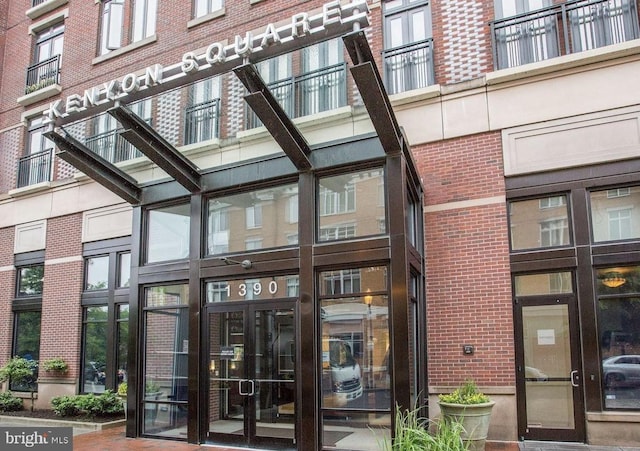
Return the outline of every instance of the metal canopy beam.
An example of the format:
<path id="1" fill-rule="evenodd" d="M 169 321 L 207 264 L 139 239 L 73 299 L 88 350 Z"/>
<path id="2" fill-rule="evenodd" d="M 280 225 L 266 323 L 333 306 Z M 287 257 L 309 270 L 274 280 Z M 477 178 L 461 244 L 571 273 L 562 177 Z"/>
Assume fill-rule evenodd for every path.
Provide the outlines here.
<path id="1" fill-rule="evenodd" d="M 350 69 L 376 131 L 384 149 L 387 154 L 395 154 L 402 150 L 406 144 L 403 139 L 401 129 L 395 117 L 392 107 L 376 65 L 364 31 L 359 31 L 342 37 L 346 48 L 355 66 Z"/>
<path id="2" fill-rule="evenodd" d="M 159 134 L 141 118 L 124 106 L 117 106 L 107 111 L 126 128 L 121 134 L 124 138 L 136 147 L 152 161 L 184 187 L 191 192 L 201 191 L 201 176 L 197 167 Z"/>
<path id="3" fill-rule="evenodd" d="M 309 158 L 310 148 L 304 137 L 286 114 L 255 69 L 251 64 L 246 64 L 234 69 L 235 74 L 245 86 L 249 92 L 244 98 L 285 153 L 291 160 L 298 170 L 307 170 L 313 168 Z"/>
<path id="4" fill-rule="evenodd" d="M 141 189 L 137 184 L 136 180 L 93 152 L 83 144 L 69 135 L 63 136 L 53 131 L 48 131 L 43 134 L 58 146 L 61 150 L 56 154 L 61 158 L 126 201 L 132 204 L 136 204 L 140 203 L 141 197 Z"/>

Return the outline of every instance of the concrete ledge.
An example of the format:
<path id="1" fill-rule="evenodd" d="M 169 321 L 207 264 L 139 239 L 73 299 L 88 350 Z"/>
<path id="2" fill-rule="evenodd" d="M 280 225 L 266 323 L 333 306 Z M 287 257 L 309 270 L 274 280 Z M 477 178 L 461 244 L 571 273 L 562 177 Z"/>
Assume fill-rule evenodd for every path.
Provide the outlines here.
<path id="1" fill-rule="evenodd" d="M 110 429 L 116 427 L 122 426 L 126 424 L 126 419 L 116 420 L 102 423 L 66 420 L 58 420 L 24 417 L 16 416 L 0 415 L 0 423 L 8 425 L 11 424 L 18 424 L 24 426 L 30 425 L 37 426 L 60 427 L 73 427 L 94 430 L 96 431 Z"/>

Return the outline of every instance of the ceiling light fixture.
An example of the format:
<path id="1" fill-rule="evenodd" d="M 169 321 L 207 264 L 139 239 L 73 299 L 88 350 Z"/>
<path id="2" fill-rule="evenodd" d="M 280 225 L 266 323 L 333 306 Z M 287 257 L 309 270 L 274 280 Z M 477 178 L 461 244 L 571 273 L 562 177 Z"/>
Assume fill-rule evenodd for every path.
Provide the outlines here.
<path id="1" fill-rule="evenodd" d="M 610 288 L 616 288 L 621 286 L 626 283 L 626 279 L 619 273 L 615 272 L 605 273 L 602 283 L 606 286 Z"/>

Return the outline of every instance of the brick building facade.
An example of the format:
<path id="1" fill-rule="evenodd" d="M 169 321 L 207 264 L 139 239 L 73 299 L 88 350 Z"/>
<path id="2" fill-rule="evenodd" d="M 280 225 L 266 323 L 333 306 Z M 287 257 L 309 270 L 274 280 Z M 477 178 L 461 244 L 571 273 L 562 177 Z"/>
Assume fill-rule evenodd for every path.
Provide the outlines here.
<path id="1" fill-rule="evenodd" d="M 423 405 L 429 417 L 439 417 L 438 396 L 471 377 L 495 401 L 489 441 L 552 440 L 634 446 L 640 443 L 640 309 L 640 215 L 640 126 L 640 32 L 637 0 L 308 1 L 268 0 L 170 2 L 153 0 L 12 0 L 0 4 L 0 319 L 0 364 L 16 354 L 41 361 L 63 356 L 70 370 L 62 381 L 39 375 L 38 408 L 45 408 L 54 394 L 101 392 L 128 383 L 128 434 L 220 444 L 307 449 L 372 449 L 391 432 L 393 406 Z"/>

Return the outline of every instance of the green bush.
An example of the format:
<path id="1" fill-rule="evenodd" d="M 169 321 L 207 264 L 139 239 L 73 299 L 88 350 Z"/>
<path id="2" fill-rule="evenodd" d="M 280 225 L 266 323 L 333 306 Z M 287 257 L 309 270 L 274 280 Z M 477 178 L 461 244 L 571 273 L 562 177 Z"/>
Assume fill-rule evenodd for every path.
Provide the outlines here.
<path id="1" fill-rule="evenodd" d="M 440 394 L 439 399 L 441 402 L 457 404 L 464 404 L 468 405 L 473 404 L 480 404 L 490 402 L 490 398 L 486 395 L 478 391 L 477 386 L 473 380 L 467 380 L 463 385 L 456 389 L 453 393 L 447 394 Z"/>
<path id="2" fill-rule="evenodd" d="M 22 399 L 16 397 L 10 392 L 0 392 L 0 412 L 16 411 L 21 410 L 23 406 Z"/>
<path id="3" fill-rule="evenodd" d="M 122 402 L 114 392 L 107 391 L 99 395 L 89 394 L 85 395 L 65 396 L 54 397 L 51 402 L 55 413 L 60 416 L 76 416 L 82 414 L 89 416 L 106 416 L 123 413 L 124 409 Z"/>
<path id="4" fill-rule="evenodd" d="M 80 409 L 77 400 L 78 396 L 58 396 L 52 398 L 51 402 L 53 410 L 56 415 L 63 416 L 76 416 L 80 414 Z"/>

